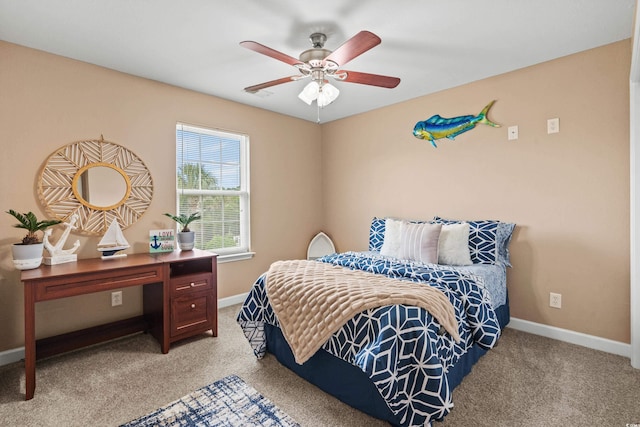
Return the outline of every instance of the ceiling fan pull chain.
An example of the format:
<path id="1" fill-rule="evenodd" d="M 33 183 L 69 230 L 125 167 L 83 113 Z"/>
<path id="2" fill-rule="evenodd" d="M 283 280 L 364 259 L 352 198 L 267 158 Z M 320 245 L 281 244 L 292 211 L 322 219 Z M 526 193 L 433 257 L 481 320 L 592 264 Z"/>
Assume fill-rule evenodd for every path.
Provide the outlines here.
<path id="1" fill-rule="evenodd" d="M 317 123 L 320 124 L 320 107 L 318 102 L 316 100 L 317 110 Z"/>

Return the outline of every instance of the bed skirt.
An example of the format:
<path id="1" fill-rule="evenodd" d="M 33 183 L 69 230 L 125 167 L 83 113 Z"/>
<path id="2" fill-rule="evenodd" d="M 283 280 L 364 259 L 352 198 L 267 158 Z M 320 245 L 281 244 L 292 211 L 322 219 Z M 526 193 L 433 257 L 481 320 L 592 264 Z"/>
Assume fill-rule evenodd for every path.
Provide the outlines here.
<path id="1" fill-rule="evenodd" d="M 275 355 L 279 362 L 293 371 L 301 377 L 347 404 L 364 412 L 376 418 L 384 420 L 394 425 L 399 425 L 399 421 L 390 410 L 374 385 L 366 374 L 358 368 L 336 357 L 321 349 L 302 365 L 297 364 L 291 351 L 279 328 L 265 323 L 265 332 L 267 343 L 267 351 Z M 473 365 L 487 352 L 476 344 L 449 369 L 447 376 L 450 389 L 453 390 L 471 370 Z M 502 329 L 510 322 L 509 306 L 508 302 L 495 310 L 498 320 Z"/>

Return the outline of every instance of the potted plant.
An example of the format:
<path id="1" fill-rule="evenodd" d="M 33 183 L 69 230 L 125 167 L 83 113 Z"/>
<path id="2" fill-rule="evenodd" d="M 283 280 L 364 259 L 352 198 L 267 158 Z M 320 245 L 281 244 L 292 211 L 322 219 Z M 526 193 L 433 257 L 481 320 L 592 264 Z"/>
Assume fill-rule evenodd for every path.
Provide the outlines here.
<path id="1" fill-rule="evenodd" d="M 27 235 L 23 238 L 21 243 L 16 243 L 12 245 L 12 249 L 14 264 L 17 269 L 22 270 L 31 269 L 39 267 L 43 258 L 43 242 L 37 235 L 37 231 L 42 231 L 51 226 L 61 223 L 63 221 L 57 220 L 49 220 L 39 221 L 33 212 L 21 213 L 11 210 L 6 212 L 11 215 L 20 222 L 13 227 L 27 229 Z"/>
<path id="2" fill-rule="evenodd" d="M 194 248 L 195 238 L 195 232 L 191 231 L 188 226 L 194 221 L 201 219 L 200 213 L 196 212 L 189 215 L 183 213 L 177 216 L 169 213 L 165 213 L 164 215 L 172 219 L 182 226 L 181 232 L 180 230 L 177 235 L 178 245 L 181 250 L 191 250 Z"/>

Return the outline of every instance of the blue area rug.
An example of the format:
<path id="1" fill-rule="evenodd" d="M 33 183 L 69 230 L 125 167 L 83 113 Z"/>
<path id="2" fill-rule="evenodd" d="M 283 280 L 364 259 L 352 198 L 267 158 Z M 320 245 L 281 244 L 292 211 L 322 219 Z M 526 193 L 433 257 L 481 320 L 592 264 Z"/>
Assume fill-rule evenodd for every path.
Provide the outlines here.
<path id="1" fill-rule="evenodd" d="M 256 390 L 247 384 L 239 376 L 232 375 L 217 381 L 175 401 L 145 416 L 121 426 L 122 427 L 159 426 L 236 427 L 254 426 L 277 427 L 300 427 L 300 425 Z"/>

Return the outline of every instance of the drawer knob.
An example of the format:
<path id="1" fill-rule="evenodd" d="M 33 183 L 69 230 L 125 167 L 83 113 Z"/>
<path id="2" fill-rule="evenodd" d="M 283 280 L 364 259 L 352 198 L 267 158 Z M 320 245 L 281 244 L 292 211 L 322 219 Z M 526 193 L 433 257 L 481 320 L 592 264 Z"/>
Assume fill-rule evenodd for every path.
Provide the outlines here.
<path id="1" fill-rule="evenodd" d="M 195 287 L 195 282 L 191 282 L 190 285 L 190 287 Z"/>
<path id="2" fill-rule="evenodd" d="M 196 308 L 196 304 L 191 304 L 191 309 L 195 309 Z"/>

